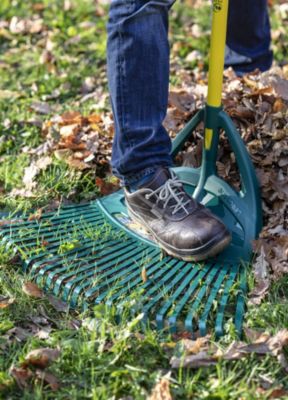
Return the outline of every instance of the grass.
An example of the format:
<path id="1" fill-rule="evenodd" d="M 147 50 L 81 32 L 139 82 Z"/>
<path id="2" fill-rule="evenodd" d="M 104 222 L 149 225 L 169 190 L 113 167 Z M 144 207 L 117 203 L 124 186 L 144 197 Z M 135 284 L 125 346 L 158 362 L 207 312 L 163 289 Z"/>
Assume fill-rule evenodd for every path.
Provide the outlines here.
<path id="1" fill-rule="evenodd" d="M 0 382 L 0 387 L 5 387 L 2 392 L 3 398 L 24 399 L 32 398 L 37 399 L 91 399 L 109 399 L 130 396 L 136 399 L 145 399 L 158 378 L 170 370 L 169 361 L 172 353 L 163 346 L 172 340 L 169 335 L 147 330 L 144 335 L 139 334 L 139 322 L 136 320 L 129 323 L 125 321 L 119 325 L 115 324 L 113 314 L 101 306 L 95 308 L 92 313 L 79 315 L 74 312 L 66 315 L 56 313 L 46 300 L 31 300 L 21 291 L 22 276 L 19 280 L 19 273 L 11 268 L 1 282 L 1 293 L 12 294 L 18 299 L 8 310 L 2 311 L 2 332 L 14 326 L 24 325 L 28 321 L 44 315 L 52 327 L 50 338 L 44 341 L 36 338 L 28 338 L 24 344 L 14 340 L 9 343 L 1 341 Z M 197 398 L 202 399 L 244 399 L 267 398 L 255 395 L 264 375 L 273 381 L 273 386 L 287 385 L 286 377 L 275 359 L 267 356 L 261 359 L 251 356 L 244 360 L 230 363 L 221 362 L 215 367 L 193 371 L 181 370 L 172 372 L 171 379 L 173 396 L 177 399 Z M 48 370 L 60 379 L 62 387 L 55 393 L 38 385 L 33 390 L 29 389 L 20 392 L 7 374 L 12 363 L 19 363 L 30 350 L 43 346 L 52 347 L 60 346 L 61 352 L 60 359 Z M 274 287 L 270 296 L 261 307 L 248 313 L 247 324 L 259 327 L 263 327 L 263 321 L 274 330 L 281 328 L 287 319 L 284 312 L 286 306 L 281 293 Z M 72 330 L 68 322 L 75 318 L 84 322 L 79 330 Z M 222 339 L 219 345 L 224 345 L 234 338 L 228 335 Z"/>
<path id="2" fill-rule="evenodd" d="M 0 296 L 16 299 L 14 303 L 0 310 L 0 399 L 121 399 L 146 399 L 160 377 L 170 372 L 171 391 L 174 399 L 237 400 L 268 399 L 273 388 L 283 387 L 288 390 L 287 376 L 275 358 L 270 356 L 256 357 L 252 355 L 241 361 L 229 362 L 219 361 L 216 366 L 194 370 L 171 370 L 169 362 L 172 355 L 181 350 L 169 345 L 177 340 L 166 332 L 161 333 L 148 329 L 142 334 L 138 318 L 128 322 L 126 309 L 120 324 L 115 324 L 115 310 L 109 310 L 102 306 L 86 311 L 56 312 L 46 297 L 42 299 L 31 299 L 22 290 L 23 282 L 31 278 L 23 274 L 10 250 L 1 245 L 0 250 Z M 37 14 L 44 20 L 44 33 L 23 34 L 11 33 L 6 25 L 0 28 L 0 206 L 7 211 L 28 210 L 48 205 L 54 201 L 72 200 L 79 201 L 94 198 L 100 194 L 95 185 L 95 172 L 80 173 L 70 168 L 63 162 L 55 159 L 51 165 L 37 177 L 37 191 L 34 197 L 12 196 L 11 190 L 23 188 L 24 168 L 30 165 L 31 157 L 27 149 L 34 149 L 45 141 L 40 128 L 43 121 L 67 110 L 78 110 L 85 115 L 93 111 L 106 112 L 110 107 L 107 101 L 99 107 L 94 97 L 82 103 L 83 94 L 82 87 L 85 78 L 95 77 L 95 87 L 101 88 L 101 93 L 108 91 L 105 71 L 106 15 L 100 16 L 95 13 L 95 2 L 91 0 L 73 1 L 71 9 L 65 11 L 64 2 L 59 0 L 28 1 L 12 0 L 2 0 L 0 4 L 0 14 L 3 21 L 9 21 L 14 17 L 30 19 Z M 208 4 L 200 10 L 188 8 L 183 2 L 175 5 L 171 18 L 172 59 L 182 68 L 190 69 L 198 66 L 198 62 L 187 61 L 187 55 L 196 48 L 204 60 L 201 68 L 206 68 L 209 29 Z M 32 382 L 30 386 L 21 390 L 8 372 L 12 364 L 18 366 L 30 350 L 42 347 L 58 347 L 61 353 L 59 359 L 48 368 L 60 380 L 60 388 L 54 392 L 42 382 Z M 274 333 L 288 325 L 287 312 L 287 294 L 288 280 L 287 276 L 273 284 L 269 295 L 260 306 L 250 307 L 246 315 L 246 326 Z M 277 9 L 271 9 L 273 32 L 280 32 L 273 42 L 276 61 L 283 62 L 287 57 L 287 27 L 281 25 L 281 16 Z M 7 331 L 14 327 L 21 327 L 31 333 L 24 341 L 7 335 Z M 32 103 L 41 101 L 50 104 L 51 114 L 40 115 L 31 108 Z M 231 323 L 227 325 L 226 334 L 217 345 L 226 347 L 236 337 Z M 192 20 L 196 21 L 203 33 L 194 39 L 186 32 Z M 50 332 L 46 340 L 35 337 L 31 330 L 35 325 L 42 329 L 49 328 Z M 74 240 L 63 242 L 60 249 L 64 253 L 77 246 L 77 231 Z M 258 390 L 265 379 L 271 381 L 271 386 L 263 393 Z M 182 84 L 172 71 L 171 82 L 174 86 Z M 42 62 L 43 57 L 51 57 L 50 61 Z M 94 237 L 94 233 L 88 230 L 87 235 Z M 249 276 L 250 288 L 254 280 Z M 44 52 L 48 48 L 51 55 Z"/>

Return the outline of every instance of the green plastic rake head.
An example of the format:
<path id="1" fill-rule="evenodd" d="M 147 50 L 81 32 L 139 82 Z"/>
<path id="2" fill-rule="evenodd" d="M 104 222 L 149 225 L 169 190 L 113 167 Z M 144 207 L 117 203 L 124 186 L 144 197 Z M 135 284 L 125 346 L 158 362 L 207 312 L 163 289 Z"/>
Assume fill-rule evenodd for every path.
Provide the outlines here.
<path id="1" fill-rule="evenodd" d="M 134 232 L 123 235 L 123 229 L 106 222 L 109 205 L 113 209 L 112 216 L 117 224 L 131 224 L 126 214 L 121 191 L 98 202 L 84 205 L 64 207 L 57 212 L 43 215 L 40 221 L 29 221 L 25 219 L 1 227 L 2 243 L 12 247 L 22 255 L 24 269 L 33 277 L 40 286 L 69 302 L 72 307 L 94 305 L 105 303 L 108 307 L 116 305 L 116 314 L 120 319 L 124 306 L 128 303 L 132 313 L 144 313 L 143 322 L 148 319 L 151 325 L 156 325 L 159 330 L 168 327 L 171 332 L 175 332 L 179 328 L 193 332 L 199 329 L 203 336 L 207 331 L 207 322 L 211 313 L 216 320 L 216 334 L 223 334 L 224 312 L 232 297 L 237 311 L 236 326 L 240 332 L 244 307 L 245 278 L 242 266 L 231 262 L 224 263 L 220 260 L 213 260 L 205 264 L 192 264 L 168 257 L 164 257 L 154 243 Z M 242 273 L 242 281 L 235 286 L 236 278 Z M 229 315 L 234 312 L 230 305 Z M 143 268 L 146 272 L 143 280 Z M 234 286 L 233 294 L 230 290 Z M 103 215 L 103 207 L 106 207 Z"/>
<path id="2" fill-rule="evenodd" d="M 173 169 L 185 183 L 185 189 L 221 218 L 232 234 L 232 243 L 222 254 L 206 263 L 190 263 L 164 256 L 156 244 L 136 225 L 128 218 L 122 190 L 116 193 L 89 204 L 64 207 L 55 212 L 42 215 L 41 219 L 32 221 L 24 218 L 1 227 L 0 232 L 3 243 L 19 252 L 22 257 L 24 269 L 32 275 L 38 284 L 70 303 L 72 307 L 80 306 L 85 307 L 104 303 L 115 310 L 118 318 L 128 309 L 133 314 L 143 313 L 143 323 L 148 322 L 152 326 L 174 332 L 180 329 L 205 335 L 210 328 L 214 328 L 217 336 L 223 335 L 225 322 L 233 316 L 236 330 L 240 335 L 243 320 L 246 286 L 245 267 L 251 256 L 251 241 L 256 238 L 261 228 L 261 203 L 258 185 L 253 166 L 242 140 L 229 117 L 225 114 L 220 105 L 222 76 L 224 61 L 224 50 L 228 0 L 217 0 L 213 11 L 211 58 L 214 62 L 210 63 L 208 105 L 198 112 L 174 140 L 172 154 L 176 155 L 198 125 L 204 123 L 204 144 L 202 166 L 198 169 L 181 167 Z M 241 178 L 241 189 L 238 193 L 217 175 L 216 163 L 219 133 L 220 129 L 225 132 L 235 155 Z"/>

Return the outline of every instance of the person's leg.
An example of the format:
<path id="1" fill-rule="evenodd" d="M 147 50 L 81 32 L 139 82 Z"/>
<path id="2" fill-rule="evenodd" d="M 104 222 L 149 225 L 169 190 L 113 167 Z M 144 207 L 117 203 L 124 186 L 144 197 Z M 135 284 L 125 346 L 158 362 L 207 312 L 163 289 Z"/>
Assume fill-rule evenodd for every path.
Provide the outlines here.
<path id="1" fill-rule="evenodd" d="M 257 68 L 259 68 L 263 72 L 271 67 L 273 54 L 270 48 L 271 39 L 267 0 L 230 0 L 228 21 L 227 40 L 227 45 L 235 52 L 250 59 L 250 61 L 232 65 L 236 72 L 240 73 L 250 72 Z"/>
<path id="2" fill-rule="evenodd" d="M 171 141 L 162 123 L 166 114 L 168 99 L 169 69 L 168 10 L 175 0 L 112 0 L 108 25 L 108 78 L 115 125 L 115 132 L 113 145 L 112 166 L 114 174 L 120 178 L 124 187 L 125 201 L 128 213 L 132 219 L 144 226 L 167 253 L 185 260 L 202 260 L 223 250 L 231 240 L 230 234 L 222 222 L 215 217 L 212 213 L 188 195 L 174 173 L 167 168 L 171 165 Z"/>
<path id="3" fill-rule="evenodd" d="M 112 0 L 107 28 L 108 32 L 107 55 L 109 88 L 115 123 L 115 133 L 113 145 L 112 164 L 113 173 L 121 179 L 124 185 L 134 184 L 143 177 L 150 175 L 160 166 L 171 166 L 172 162 L 170 155 L 171 147 L 171 141 L 162 123 L 166 113 L 168 98 L 169 70 L 168 15 L 169 9 L 175 0 Z"/>

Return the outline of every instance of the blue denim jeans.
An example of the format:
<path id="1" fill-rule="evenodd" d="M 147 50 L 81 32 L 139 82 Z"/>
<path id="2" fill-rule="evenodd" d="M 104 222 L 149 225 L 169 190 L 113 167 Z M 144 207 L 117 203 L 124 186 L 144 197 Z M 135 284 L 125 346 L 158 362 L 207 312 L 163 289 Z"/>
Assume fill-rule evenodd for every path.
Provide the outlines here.
<path id="1" fill-rule="evenodd" d="M 175 0 L 111 0 L 109 19 L 107 27 L 108 34 L 107 51 L 109 89 L 115 124 L 115 133 L 111 163 L 113 173 L 120 178 L 123 185 L 131 185 L 151 174 L 160 166 L 171 166 L 171 141 L 162 123 L 165 118 L 168 100 L 169 68 L 168 13 Z M 230 0 L 228 36 L 227 43 L 231 49 L 249 57 L 253 59 L 253 68 L 267 69 L 271 66 L 270 37 L 270 30 L 267 9 L 267 0 Z"/>

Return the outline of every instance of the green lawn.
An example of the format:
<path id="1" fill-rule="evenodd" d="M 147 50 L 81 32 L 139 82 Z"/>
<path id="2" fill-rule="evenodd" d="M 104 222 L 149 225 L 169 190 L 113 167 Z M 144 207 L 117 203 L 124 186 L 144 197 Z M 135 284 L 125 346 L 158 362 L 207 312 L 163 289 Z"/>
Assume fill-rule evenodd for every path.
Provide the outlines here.
<path id="1" fill-rule="evenodd" d="M 172 356 L 184 354 L 178 337 L 150 330 L 140 333 L 139 320 L 128 321 L 125 317 L 120 325 L 115 324 L 113 312 L 100 306 L 81 314 L 77 312 L 56 311 L 47 297 L 39 298 L 30 297 L 22 291 L 23 283 L 31 278 L 23 274 L 14 255 L 2 245 L 0 254 L 0 399 L 146 399 L 162 376 L 168 374 L 172 399 L 204 399 L 208 400 L 288 398 L 288 383 L 287 374 L 273 355 L 256 356 L 252 354 L 239 361 L 218 361 L 215 366 L 190 370 L 185 368 L 171 369 L 170 360 Z M 105 56 L 107 7 L 92 0 L 27 0 L 0 0 L 0 207 L 5 212 L 25 211 L 75 201 L 89 200 L 101 195 L 101 185 L 95 183 L 96 177 L 106 178 L 108 153 L 104 153 L 105 162 L 96 161 L 94 167 L 83 171 L 71 167 L 66 158 L 53 155 L 51 164 L 39 170 L 31 189 L 23 181 L 25 170 L 42 150 L 46 155 L 43 145 L 57 133 L 55 118 L 67 111 L 78 111 L 82 116 L 97 115 L 111 119 L 108 99 Z M 183 73 L 191 74 L 192 68 L 205 78 L 209 37 L 209 1 L 203 1 L 203 7 L 192 9 L 182 2 L 176 5 L 171 15 L 171 85 L 181 89 Z M 244 325 L 254 329 L 264 329 L 271 335 L 288 326 L 287 301 L 288 279 L 287 275 L 272 284 L 269 294 L 259 306 L 249 306 Z M 29 351 L 42 347 L 59 348 L 60 355 L 47 369 L 58 381 L 53 390 L 53 378 L 42 375 L 35 365 L 30 367 L 32 379 L 25 376 L 16 380 L 10 367 L 19 368 Z M 273 47 L 277 63 L 287 62 L 288 34 L 287 18 L 276 6 L 270 10 L 274 34 Z M 226 349 L 236 337 L 231 327 L 217 345 Z M 99 133 L 105 149 L 112 141 L 107 130 Z M 200 33 L 196 39 L 190 36 L 191 21 L 196 22 Z M 202 61 L 191 61 L 188 55 L 196 48 Z M 86 126 L 104 129 L 109 123 L 92 122 Z M 252 290 L 254 282 L 250 273 L 249 284 Z M 12 299 L 8 306 L 4 306 L 5 299 Z"/>

